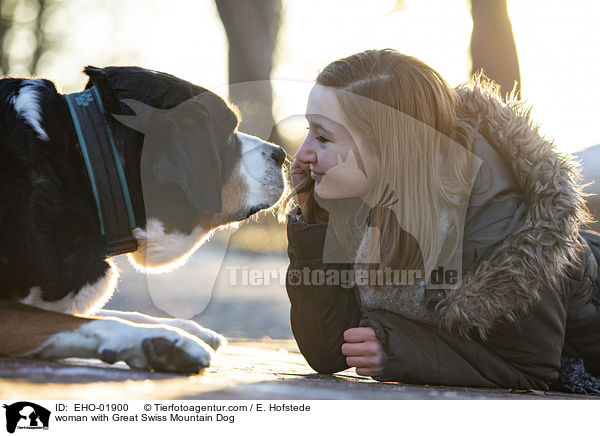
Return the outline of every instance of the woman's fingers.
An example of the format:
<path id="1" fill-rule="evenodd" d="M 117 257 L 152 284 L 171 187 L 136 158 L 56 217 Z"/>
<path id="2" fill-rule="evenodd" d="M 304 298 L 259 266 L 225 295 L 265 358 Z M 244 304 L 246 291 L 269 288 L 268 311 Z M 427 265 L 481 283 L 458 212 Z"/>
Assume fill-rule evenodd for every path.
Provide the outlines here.
<path id="1" fill-rule="evenodd" d="M 302 162 L 296 158 L 292 164 L 289 172 L 292 189 L 296 189 L 300 185 L 310 176 L 310 165 Z M 298 203 L 302 208 L 306 194 L 304 193 L 299 193 L 295 196 Z"/>
<path id="2" fill-rule="evenodd" d="M 380 346 L 378 342 L 374 341 L 368 341 L 370 342 L 352 343 L 343 343 L 341 352 L 346 356 L 365 356 L 378 354 L 380 350 Z"/>
<path id="3" fill-rule="evenodd" d="M 374 376 L 380 376 L 383 370 L 383 367 L 367 367 L 363 368 L 361 367 L 357 367 L 355 371 L 358 375 L 369 376 L 373 377 Z"/>
<path id="4" fill-rule="evenodd" d="M 346 362 L 349 367 L 355 367 L 357 375 L 376 376 L 381 374 L 387 358 L 387 356 L 381 344 L 377 338 L 374 331 L 371 327 L 359 327 L 346 330 L 344 333 L 344 338 L 346 342 L 342 345 L 341 350 L 346 357 Z"/>
<path id="5" fill-rule="evenodd" d="M 290 176 L 293 188 L 297 187 L 301 183 L 308 177 L 310 176 L 310 164 L 304 163 L 297 159 L 295 159 L 290 168 Z"/>
<path id="6" fill-rule="evenodd" d="M 346 358 L 346 362 L 349 367 L 364 368 L 374 368 L 378 367 L 382 364 L 381 359 L 377 356 L 352 356 Z"/>
<path id="7" fill-rule="evenodd" d="M 361 375 L 370 376 L 377 376 L 383 373 L 384 365 L 384 360 L 372 356 L 370 357 L 348 357 L 346 360 L 347 365 L 350 367 L 354 367 L 357 374 Z"/>
<path id="8" fill-rule="evenodd" d="M 358 327 L 349 329 L 344 332 L 344 341 L 354 343 L 359 342 L 364 342 L 370 340 L 376 340 L 375 331 L 370 327 Z"/>

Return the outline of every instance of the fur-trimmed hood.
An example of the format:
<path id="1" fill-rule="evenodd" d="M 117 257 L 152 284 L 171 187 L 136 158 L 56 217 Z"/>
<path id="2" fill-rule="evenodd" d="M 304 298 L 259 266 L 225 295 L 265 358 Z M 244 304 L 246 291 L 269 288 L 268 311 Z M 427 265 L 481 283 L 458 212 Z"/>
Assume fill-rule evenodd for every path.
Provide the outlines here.
<path id="1" fill-rule="evenodd" d="M 436 307 L 441 327 L 463 335 L 476 331 L 483 338 L 493 325 L 502 320 L 515 321 L 528 312 L 533 304 L 540 298 L 540 289 L 546 288 L 554 292 L 561 292 L 559 278 L 568 266 L 576 264 L 582 249 L 578 229 L 590 219 L 583 197 L 578 165 L 570 156 L 559 154 L 551 141 L 544 139 L 529 119 L 529 109 L 513 95 L 503 102 L 496 87 L 484 77 L 475 77 L 472 82 L 457 88 L 460 102 L 458 115 L 478 127 L 478 131 L 490 141 L 512 170 L 522 191 L 527 211 L 520 227 L 511 235 L 486 259 L 475 264 L 471 272 L 464 275 L 462 287 L 447 292 Z"/>
<path id="2" fill-rule="evenodd" d="M 427 302 L 425 282 L 399 286 L 387 285 L 378 289 L 363 284 L 356 286 L 363 313 L 373 309 L 384 309 L 418 321 L 436 325 L 466 337 L 475 331 L 483 339 L 492 326 L 503 320 L 515 321 L 527 313 L 540 296 L 540 290 L 546 288 L 554 292 L 561 292 L 559 279 L 569 265 L 576 264 L 582 248 L 578 228 L 590 220 L 579 183 L 578 163 L 568 156 L 557 153 L 552 143 L 543 138 L 529 120 L 529 110 L 513 96 L 503 102 L 495 85 L 483 76 L 479 76 L 457 89 L 459 99 L 458 116 L 476 128 L 477 132 L 489 143 L 512 172 L 526 208 L 512 233 L 506 237 L 486 256 L 474 261 L 469 271 L 464 273 L 461 287 L 436 293 L 434 308 Z M 364 270 L 371 236 L 368 230 L 364 235 L 356 256 L 355 266 Z"/>

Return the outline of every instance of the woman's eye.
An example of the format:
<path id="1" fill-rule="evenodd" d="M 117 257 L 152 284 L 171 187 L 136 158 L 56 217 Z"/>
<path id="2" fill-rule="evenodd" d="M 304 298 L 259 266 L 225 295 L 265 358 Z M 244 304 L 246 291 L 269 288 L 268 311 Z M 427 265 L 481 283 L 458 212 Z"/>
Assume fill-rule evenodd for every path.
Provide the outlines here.
<path id="1" fill-rule="evenodd" d="M 320 135 L 315 136 L 315 139 L 323 144 L 330 142 L 332 142 L 327 138 L 322 135 L 323 134 L 318 134 Z M 306 127 L 306 130 L 309 130 L 309 136 L 311 128 L 310 127 Z"/>
<path id="2" fill-rule="evenodd" d="M 318 142 L 325 143 L 330 142 L 329 140 L 322 135 L 318 135 L 316 138 Z"/>

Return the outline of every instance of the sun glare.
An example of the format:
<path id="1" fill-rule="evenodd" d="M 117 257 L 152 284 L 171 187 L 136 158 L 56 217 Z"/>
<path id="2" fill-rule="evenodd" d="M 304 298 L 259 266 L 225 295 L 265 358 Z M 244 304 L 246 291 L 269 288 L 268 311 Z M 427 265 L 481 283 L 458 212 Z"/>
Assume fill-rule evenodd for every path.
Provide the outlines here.
<path id="1" fill-rule="evenodd" d="M 315 0 L 295 1 L 283 0 L 283 17 L 272 76 L 274 82 L 274 116 L 279 121 L 304 109 L 308 93 L 298 85 L 293 93 L 285 81 L 303 82 L 308 90 L 320 69 L 335 59 L 370 48 L 393 48 L 421 59 L 437 69 L 453 87 L 466 80 L 470 71 L 469 44 L 472 25 L 467 0 L 405 0 L 403 8 L 397 8 L 397 1 L 389 0 L 368 3 L 358 0 L 341 2 Z M 138 65 L 170 73 L 212 89 L 218 89 L 220 95 L 227 97 L 227 42 L 224 30 L 213 2 L 181 1 L 167 7 L 160 0 L 105 0 L 102 9 L 86 7 L 85 2 L 65 2 L 64 11 L 47 24 L 52 29 L 63 29 L 61 44 L 42 58 L 41 74 L 55 80 L 67 93 L 81 88 L 86 80 L 81 71 L 84 65 Z M 560 151 L 571 152 L 600 143 L 600 131 L 595 127 L 600 114 L 600 89 L 595 78 L 600 77 L 600 32 L 595 30 L 600 19 L 600 4 L 589 0 L 566 1 L 561 0 L 535 1 L 509 0 L 508 5 L 519 57 L 523 98 L 533 105 L 534 120 L 541 124 L 542 132 L 555 141 Z M 152 23 L 160 19 L 160 31 Z"/>

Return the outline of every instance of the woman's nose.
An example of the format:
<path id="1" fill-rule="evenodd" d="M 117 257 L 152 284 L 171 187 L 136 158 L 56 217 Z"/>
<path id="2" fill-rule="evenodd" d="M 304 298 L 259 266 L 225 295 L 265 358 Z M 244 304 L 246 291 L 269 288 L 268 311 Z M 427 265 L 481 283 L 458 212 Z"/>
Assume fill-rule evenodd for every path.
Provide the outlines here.
<path id="1" fill-rule="evenodd" d="M 299 148 L 296 154 L 296 159 L 300 160 L 300 162 L 308 164 L 316 162 L 316 153 L 314 149 L 311 144 L 306 138 Z"/>

